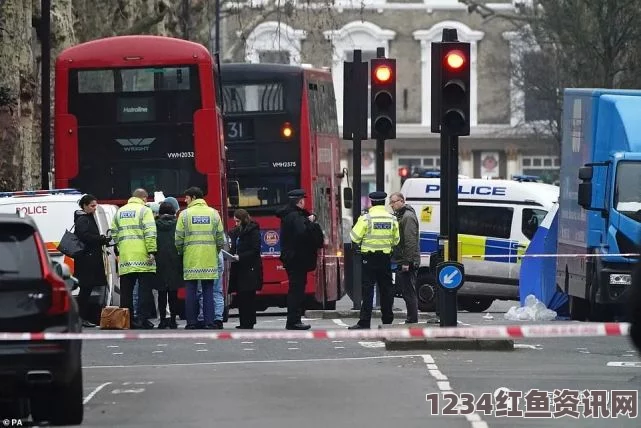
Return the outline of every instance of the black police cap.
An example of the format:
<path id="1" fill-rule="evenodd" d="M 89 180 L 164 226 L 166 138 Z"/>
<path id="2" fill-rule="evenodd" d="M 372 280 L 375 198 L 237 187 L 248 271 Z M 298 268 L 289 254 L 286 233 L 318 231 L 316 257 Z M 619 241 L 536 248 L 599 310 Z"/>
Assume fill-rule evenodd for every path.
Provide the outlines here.
<path id="1" fill-rule="evenodd" d="M 376 202 L 383 201 L 387 198 L 387 194 L 385 192 L 381 191 L 377 191 L 369 193 L 369 199 L 372 201 Z"/>
<path id="2" fill-rule="evenodd" d="M 300 199 L 305 197 L 306 195 L 305 191 L 302 189 L 296 189 L 289 192 L 288 193 L 288 198 L 291 199 Z"/>

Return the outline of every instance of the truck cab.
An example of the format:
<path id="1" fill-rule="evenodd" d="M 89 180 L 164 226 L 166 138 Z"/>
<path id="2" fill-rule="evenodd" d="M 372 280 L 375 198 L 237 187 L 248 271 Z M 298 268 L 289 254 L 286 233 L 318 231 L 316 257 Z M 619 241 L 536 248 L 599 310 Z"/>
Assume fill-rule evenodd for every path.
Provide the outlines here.
<path id="1" fill-rule="evenodd" d="M 637 261 L 641 239 L 641 123 L 637 117 L 641 107 L 641 90 L 566 89 L 564 101 L 560 207 L 557 270 L 557 283 L 568 294 L 571 318 L 579 320 L 610 320 L 617 316 L 631 286 L 631 272 Z M 578 255 L 582 257 L 570 257 L 563 254 Z"/>

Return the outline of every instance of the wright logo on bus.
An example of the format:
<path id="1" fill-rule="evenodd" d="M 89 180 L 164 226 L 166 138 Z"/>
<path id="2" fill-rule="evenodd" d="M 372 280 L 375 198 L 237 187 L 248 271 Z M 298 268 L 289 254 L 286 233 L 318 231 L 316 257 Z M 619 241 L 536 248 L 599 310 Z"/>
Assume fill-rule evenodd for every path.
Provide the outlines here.
<path id="1" fill-rule="evenodd" d="M 487 261 L 503 263 L 511 263 L 520 264 L 523 256 L 528 246 L 517 241 L 472 235 L 458 235 L 459 249 L 459 255 L 465 260 Z M 420 251 L 424 255 L 438 251 L 438 233 L 430 232 L 420 232 Z"/>

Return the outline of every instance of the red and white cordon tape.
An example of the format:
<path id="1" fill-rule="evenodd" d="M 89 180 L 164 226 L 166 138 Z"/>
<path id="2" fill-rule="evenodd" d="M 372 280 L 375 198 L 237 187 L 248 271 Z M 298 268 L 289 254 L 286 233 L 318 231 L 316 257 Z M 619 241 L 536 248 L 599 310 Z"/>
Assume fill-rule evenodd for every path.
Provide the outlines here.
<path id="1" fill-rule="evenodd" d="M 118 340 L 161 339 L 206 339 L 211 340 L 270 339 L 397 339 L 424 338 L 428 339 L 451 338 L 486 339 L 562 338 L 575 337 L 624 336 L 629 335 L 629 323 L 559 323 L 557 324 L 525 325 L 504 325 L 456 327 L 404 328 L 360 330 L 349 330 L 345 329 L 294 331 L 287 330 L 275 331 L 252 331 L 238 332 L 202 330 L 204 331 L 148 332 L 129 330 L 121 332 L 61 333 L 8 333 L 0 332 L 0 341 L 37 341 L 60 340 Z"/>

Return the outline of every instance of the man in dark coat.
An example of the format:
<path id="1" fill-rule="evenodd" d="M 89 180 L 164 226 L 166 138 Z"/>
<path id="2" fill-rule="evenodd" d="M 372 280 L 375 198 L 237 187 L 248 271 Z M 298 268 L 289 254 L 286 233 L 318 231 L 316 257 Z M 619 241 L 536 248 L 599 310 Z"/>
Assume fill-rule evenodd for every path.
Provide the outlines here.
<path id="1" fill-rule="evenodd" d="M 302 323 L 301 318 L 304 312 L 305 289 L 307 277 L 307 273 L 316 269 L 318 249 L 322 248 L 324 239 L 322 230 L 316 222 L 316 216 L 304 209 L 306 192 L 302 188 L 288 192 L 289 204 L 277 213 L 281 220 L 280 240 L 281 252 L 280 258 L 287 272 L 289 284 L 287 300 L 287 319 L 286 328 L 290 330 L 309 330 L 310 325 Z"/>
<path id="2" fill-rule="evenodd" d="M 418 270 L 420 263 L 419 238 L 419 223 L 415 212 L 413 208 L 405 203 L 405 199 L 403 194 L 399 192 L 395 192 L 390 195 L 389 203 L 395 214 L 399 223 L 400 240 L 399 244 L 395 247 L 392 256 L 392 261 L 396 266 L 396 280 L 400 286 L 407 310 L 407 315 L 406 324 L 413 323 L 418 323 L 418 304 L 416 287 Z"/>
<path id="3" fill-rule="evenodd" d="M 176 317 L 179 311 L 177 293 L 178 289 L 183 283 L 182 257 L 179 255 L 175 245 L 175 235 L 176 223 L 175 210 L 171 203 L 167 202 L 162 202 L 159 207 L 159 216 L 156 220 L 157 236 L 156 271 L 154 284 L 158 292 L 158 309 L 160 317 L 160 322 L 157 329 L 177 329 Z M 167 305 L 168 301 L 171 314 L 171 318 L 167 320 Z"/>
<path id="4" fill-rule="evenodd" d="M 79 240 L 83 242 L 85 249 L 84 253 L 74 259 L 74 275 L 78 281 L 80 289 L 77 300 L 83 327 L 96 327 L 89 319 L 96 318 L 90 313 L 89 303 L 93 287 L 107 287 L 107 282 L 103 257 L 103 247 L 112 239 L 100 234 L 94 215 L 97 205 L 97 199 L 91 195 L 84 195 L 79 202 L 80 209 L 74 213 L 74 219 L 75 233 Z"/>
<path id="5" fill-rule="evenodd" d="M 236 328 L 243 329 L 252 329 L 256 323 L 256 311 L 255 302 L 256 292 L 262 288 L 263 280 L 263 275 L 261 253 L 261 238 L 259 225 L 251 219 L 246 210 L 240 209 L 233 214 L 237 225 L 230 233 L 231 243 L 231 252 L 235 255 L 235 259 L 231 265 L 230 272 L 230 287 L 229 292 L 235 292 L 239 311 L 239 317 L 240 325 Z"/>

